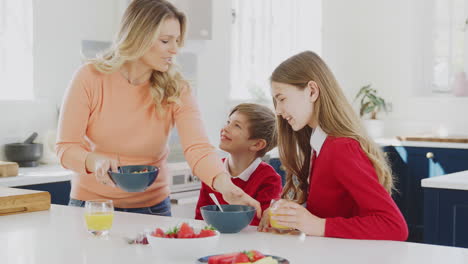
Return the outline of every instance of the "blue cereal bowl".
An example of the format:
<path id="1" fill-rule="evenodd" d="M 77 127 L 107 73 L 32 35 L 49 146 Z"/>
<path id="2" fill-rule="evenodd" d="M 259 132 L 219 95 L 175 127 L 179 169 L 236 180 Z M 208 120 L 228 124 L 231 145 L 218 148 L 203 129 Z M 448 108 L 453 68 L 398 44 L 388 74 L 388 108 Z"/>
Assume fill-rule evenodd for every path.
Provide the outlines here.
<path id="1" fill-rule="evenodd" d="M 254 217 L 256 213 L 255 207 L 244 205 L 221 205 L 224 212 L 221 212 L 216 205 L 208 205 L 200 208 L 204 221 L 216 228 L 219 232 L 224 233 L 235 233 L 239 232 L 244 228 L 250 224 Z"/>
<path id="2" fill-rule="evenodd" d="M 115 184 L 121 189 L 127 192 L 142 192 L 146 190 L 156 179 L 159 172 L 159 168 L 154 166 L 144 165 L 132 165 L 128 166 L 122 166 L 118 168 L 119 172 L 108 171 L 109 175 Z"/>

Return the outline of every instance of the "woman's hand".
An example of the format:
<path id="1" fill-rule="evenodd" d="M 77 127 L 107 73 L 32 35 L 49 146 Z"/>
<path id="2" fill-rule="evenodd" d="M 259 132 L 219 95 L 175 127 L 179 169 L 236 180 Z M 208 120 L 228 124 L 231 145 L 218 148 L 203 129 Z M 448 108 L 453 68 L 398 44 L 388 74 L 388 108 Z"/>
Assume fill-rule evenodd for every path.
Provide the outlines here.
<path id="1" fill-rule="evenodd" d="M 257 217 L 260 218 L 261 216 L 261 207 L 259 202 L 248 195 L 241 189 L 237 186 L 232 183 L 231 178 L 227 173 L 223 173 L 218 175 L 214 178 L 213 185 L 214 189 L 219 192 L 223 194 L 223 199 L 230 204 L 240 204 L 252 206 L 256 209 Z"/>
<path id="2" fill-rule="evenodd" d="M 274 211 L 274 215 L 270 217 L 278 222 L 277 224 L 297 229 L 308 235 L 319 236 L 324 236 L 325 228 L 325 219 L 320 218 L 312 214 L 304 207 L 294 202 L 282 199 L 275 203 L 276 208 Z"/>
<path id="3" fill-rule="evenodd" d="M 86 159 L 85 165 L 88 172 L 94 173 L 97 180 L 100 183 L 108 186 L 115 187 L 114 183 L 108 174 L 108 170 L 110 169 L 114 172 L 118 172 L 118 161 L 114 159 L 94 153 L 89 153 Z"/>

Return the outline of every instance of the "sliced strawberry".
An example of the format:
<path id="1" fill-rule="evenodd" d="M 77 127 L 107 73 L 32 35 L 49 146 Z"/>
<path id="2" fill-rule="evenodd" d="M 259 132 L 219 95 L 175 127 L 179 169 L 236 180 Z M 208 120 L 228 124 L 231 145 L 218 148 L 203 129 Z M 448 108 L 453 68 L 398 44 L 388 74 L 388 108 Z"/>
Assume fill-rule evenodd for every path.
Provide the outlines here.
<path id="1" fill-rule="evenodd" d="M 250 263 L 250 260 L 247 254 L 243 252 L 242 253 L 238 253 L 234 258 L 232 263 Z"/>
<path id="2" fill-rule="evenodd" d="M 251 250 L 247 252 L 247 256 L 248 255 L 251 262 L 254 262 L 265 257 L 262 253 L 256 250 Z"/>
<path id="3" fill-rule="evenodd" d="M 238 253 L 230 253 L 228 254 L 218 255 L 210 257 L 208 260 L 208 264 L 218 264 L 227 263 L 231 264 L 234 258 Z M 222 261 L 224 262 L 221 262 Z M 226 262 L 227 261 L 229 262 Z"/>

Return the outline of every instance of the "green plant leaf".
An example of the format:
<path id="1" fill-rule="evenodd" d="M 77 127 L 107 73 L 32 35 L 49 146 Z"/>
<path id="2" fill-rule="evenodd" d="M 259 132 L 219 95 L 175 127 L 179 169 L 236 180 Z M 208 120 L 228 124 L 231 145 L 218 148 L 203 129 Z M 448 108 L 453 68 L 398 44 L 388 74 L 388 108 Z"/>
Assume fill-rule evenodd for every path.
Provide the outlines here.
<path id="1" fill-rule="evenodd" d="M 368 104 L 364 109 L 364 114 L 370 113 L 370 112 L 374 111 L 374 110 L 376 107 L 376 105 L 372 103 L 369 102 L 369 106 Z"/>
<path id="2" fill-rule="evenodd" d="M 368 106 L 370 103 L 371 102 L 368 102 L 364 104 L 361 104 L 360 111 L 360 117 L 361 117 L 365 114 L 365 110 Z"/>
<path id="3" fill-rule="evenodd" d="M 355 101 L 361 96 L 366 93 L 367 93 L 367 92 L 369 89 L 371 85 L 370 83 L 369 85 L 363 86 L 359 91 L 354 100 Z M 362 105 L 362 102 L 361 103 Z"/>

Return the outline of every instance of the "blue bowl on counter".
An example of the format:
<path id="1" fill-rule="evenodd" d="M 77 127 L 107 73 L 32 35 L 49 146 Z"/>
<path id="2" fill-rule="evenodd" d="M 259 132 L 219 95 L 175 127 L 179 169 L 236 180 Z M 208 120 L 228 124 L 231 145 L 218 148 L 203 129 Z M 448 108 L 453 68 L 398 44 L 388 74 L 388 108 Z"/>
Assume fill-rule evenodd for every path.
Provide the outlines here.
<path id="1" fill-rule="evenodd" d="M 224 233 L 235 233 L 239 232 L 244 228 L 250 224 L 254 217 L 256 213 L 255 207 L 244 205 L 227 205 L 225 204 L 221 206 L 224 212 L 221 212 L 219 208 L 215 205 L 210 205 L 204 206 L 200 208 L 202 216 L 206 223 L 211 225 L 216 228 L 219 232 Z"/>
<path id="2" fill-rule="evenodd" d="M 156 179 L 159 172 L 159 168 L 154 166 L 146 165 L 132 165 L 128 166 L 122 166 L 118 168 L 119 172 L 108 171 L 109 175 L 115 184 L 121 189 L 127 192 L 142 192 L 146 190 Z"/>

